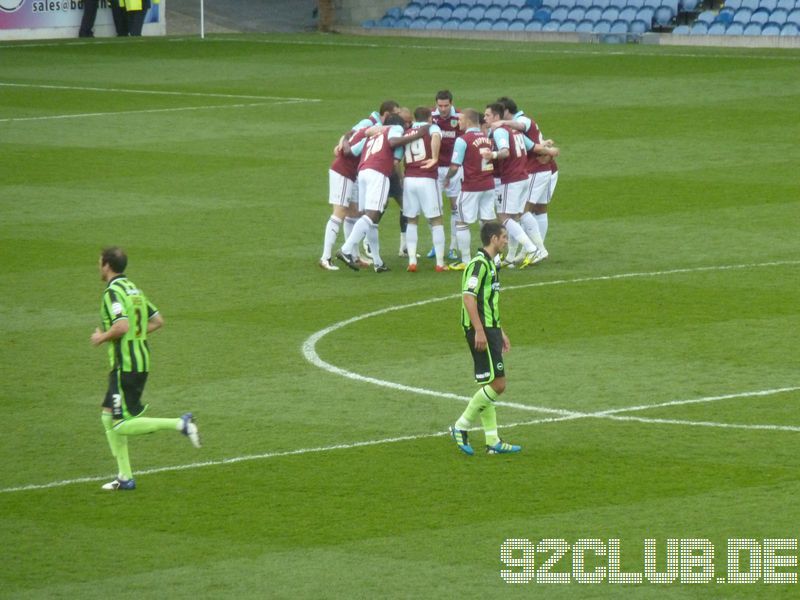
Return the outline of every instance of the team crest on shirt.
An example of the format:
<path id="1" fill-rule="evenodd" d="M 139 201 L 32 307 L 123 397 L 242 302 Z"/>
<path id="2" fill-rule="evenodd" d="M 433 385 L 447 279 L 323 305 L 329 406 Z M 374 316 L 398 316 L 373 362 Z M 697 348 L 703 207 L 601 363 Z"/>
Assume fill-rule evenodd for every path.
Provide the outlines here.
<path id="1" fill-rule="evenodd" d="M 120 316 L 122 314 L 123 310 L 122 304 L 118 302 L 116 302 L 112 304 L 111 309 L 112 314 L 116 316 Z"/>
<path id="2" fill-rule="evenodd" d="M 456 128 L 458 125 L 458 119 L 451 119 L 450 121 L 450 125 L 452 128 Z"/>
<path id="3" fill-rule="evenodd" d="M 479 282 L 477 277 L 473 276 L 468 280 L 467 285 L 468 290 L 473 290 L 477 287 Z"/>

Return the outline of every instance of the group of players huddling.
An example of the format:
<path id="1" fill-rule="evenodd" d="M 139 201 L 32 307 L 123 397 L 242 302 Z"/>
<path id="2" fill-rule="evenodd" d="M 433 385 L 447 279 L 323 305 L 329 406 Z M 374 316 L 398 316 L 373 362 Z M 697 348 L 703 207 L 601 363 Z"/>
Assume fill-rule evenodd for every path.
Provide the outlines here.
<path id="1" fill-rule="evenodd" d="M 371 266 L 379 273 L 389 270 L 381 256 L 378 226 L 391 194 L 402 207 L 400 256 L 408 256 L 408 272 L 417 272 L 418 219 L 421 213 L 430 226 L 436 272 L 463 270 L 471 258 L 471 224 L 497 220 L 509 231 L 509 250 L 501 260 L 501 266 L 523 268 L 539 263 L 549 257 L 544 242 L 548 227 L 548 207 L 557 182 L 558 170 L 554 159 L 560 152 L 551 139 L 544 139 L 536 122 L 519 109 L 513 100 L 505 96 L 487 105 L 482 113 L 474 109 L 455 110 L 451 91 L 443 90 L 436 93 L 436 108 L 418 107 L 412 112 L 391 99 L 382 103 L 378 111 L 356 124 L 337 144 L 329 171 L 329 202 L 334 210 L 326 225 L 323 252 L 318 265 L 331 272 L 340 269 L 332 262 L 334 244 L 343 225 L 345 241 L 334 255 L 353 271 Z M 443 189 L 451 205 L 449 254 L 445 255 L 442 194 Z M 366 255 L 360 255 L 362 242 Z M 445 260 L 456 261 L 446 266 Z"/>

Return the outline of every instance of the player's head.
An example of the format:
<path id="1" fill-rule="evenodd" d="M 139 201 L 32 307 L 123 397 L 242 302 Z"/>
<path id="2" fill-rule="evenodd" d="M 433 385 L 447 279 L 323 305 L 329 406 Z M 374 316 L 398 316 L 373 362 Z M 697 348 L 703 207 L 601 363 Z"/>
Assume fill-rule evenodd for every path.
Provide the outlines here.
<path id="1" fill-rule="evenodd" d="M 518 112 L 518 108 L 516 103 L 510 98 L 506 97 L 499 97 L 496 102 L 502 105 L 507 113 L 506 117 L 512 117 Z"/>
<path id="2" fill-rule="evenodd" d="M 127 265 L 128 258 L 123 249 L 117 246 L 104 248 L 101 252 L 99 263 L 100 270 L 102 275 L 109 271 L 115 274 L 120 274 L 124 272 Z"/>
<path id="3" fill-rule="evenodd" d="M 420 106 L 415 109 L 414 114 L 414 118 L 416 122 L 431 122 L 431 116 L 432 110 L 428 107 Z"/>
<path id="4" fill-rule="evenodd" d="M 399 103 L 393 100 L 385 100 L 380 106 L 378 111 L 384 124 L 387 116 L 396 112 L 399 107 Z"/>
<path id="5" fill-rule="evenodd" d="M 505 108 L 504 105 L 497 103 L 492 103 L 487 105 L 484 114 L 485 121 L 489 124 L 502 120 L 505 112 Z"/>
<path id="6" fill-rule="evenodd" d="M 480 122 L 481 116 L 479 112 L 471 108 L 462 110 L 459 119 L 461 129 L 480 127 Z"/>
<path id="7" fill-rule="evenodd" d="M 398 125 L 404 128 L 405 126 L 405 121 L 401 115 L 397 114 L 391 114 L 385 119 L 384 125 L 390 126 L 393 125 Z"/>
<path id="8" fill-rule="evenodd" d="M 485 222 L 480 231 L 481 240 L 483 247 L 488 249 L 491 248 L 495 253 L 503 251 L 507 245 L 508 241 L 507 230 L 503 225 L 495 221 Z"/>
<path id="9" fill-rule="evenodd" d="M 446 117 L 450 115 L 452 109 L 453 95 L 449 90 L 441 90 L 437 92 L 435 99 L 436 101 L 436 106 L 441 116 Z"/>
<path id="10" fill-rule="evenodd" d="M 403 124 L 404 128 L 409 128 L 413 123 L 413 116 L 410 109 L 406 107 L 400 107 L 395 113 L 400 116 L 403 120 Z"/>

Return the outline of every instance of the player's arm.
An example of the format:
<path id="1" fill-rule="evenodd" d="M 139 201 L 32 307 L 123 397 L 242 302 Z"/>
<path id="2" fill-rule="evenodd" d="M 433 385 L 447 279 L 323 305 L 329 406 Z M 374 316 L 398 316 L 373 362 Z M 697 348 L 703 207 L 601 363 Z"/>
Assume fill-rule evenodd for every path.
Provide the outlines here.
<path id="1" fill-rule="evenodd" d="M 507 353 L 510 351 L 511 347 L 510 341 L 504 330 L 501 327 L 501 332 L 503 343 L 503 350 L 502 348 L 503 353 Z"/>
<path id="2" fill-rule="evenodd" d="M 164 326 L 164 319 L 154 304 L 148 300 L 147 303 L 147 333 L 150 333 Z"/>
<path id="3" fill-rule="evenodd" d="M 475 331 L 474 349 L 481 352 L 487 348 L 487 340 L 485 330 L 481 321 L 477 306 L 477 297 L 469 292 L 463 292 L 463 302 L 472 326 Z"/>
<path id="4" fill-rule="evenodd" d="M 432 169 L 438 165 L 439 157 L 441 146 L 441 133 L 435 132 L 431 134 L 431 149 L 432 157 L 423 163 L 422 167 L 428 169 Z"/>
<path id="5" fill-rule="evenodd" d="M 389 143 L 392 148 L 399 146 L 408 144 L 408 143 L 421 138 L 427 133 L 429 126 L 427 125 L 423 125 L 416 131 L 414 133 L 397 137 L 393 137 L 389 138 Z"/>
<path id="6" fill-rule="evenodd" d="M 497 129 L 492 132 L 492 138 L 497 149 L 498 150 L 490 150 L 486 148 L 482 148 L 480 151 L 482 157 L 486 160 L 504 160 L 510 156 L 510 152 L 509 148 L 510 144 L 509 136 L 507 131 L 502 129 Z"/>
<path id="7" fill-rule="evenodd" d="M 463 163 L 467 147 L 466 142 L 461 138 L 457 138 L 454 145 L 451 161 L 451 164 L 443 181 L 443 186 L 448 187 L 452 178 L 457 172 Z"/>
<path id="8" fill-rule="evenodd" d="M 129 331 L 129 325 L 127 317 L 116 320 L 107 331 L 102 331 L 98 326 L 91 336 L 91 342 L 94 346 L 98 346 L 106 342 L 118 339 L 124 336 Z"/>

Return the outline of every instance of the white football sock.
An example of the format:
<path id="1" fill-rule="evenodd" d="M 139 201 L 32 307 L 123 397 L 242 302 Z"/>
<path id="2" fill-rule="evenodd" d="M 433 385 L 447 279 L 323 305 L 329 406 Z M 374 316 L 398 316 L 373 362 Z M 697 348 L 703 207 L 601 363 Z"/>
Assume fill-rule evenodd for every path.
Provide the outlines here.
<path id="1" fill-rule="evenodd" d="M 323 250 L 322 256 L 322 260 L 330 260 L 333 246 L 336 240 L 337 236 L 342 224 L 342 220 L 332 215 L 326 225 Z"/>
<path id="2" fill-rule="evenodd" d="M 354 225 L 350 234 L 342 247 L 342 252 L 345 254 L 353 254 L 358 245 L 367 234 L 369 230 L 373 225 L 372 221 L 367 215 L 363 215 Z"/>
<path id="3" fill-rule="evenodd" d="M 379 266 L 383 264 L 383 261 L 380 255 L 380 245 L 378 224 L 373 224 L 370 220 L 370 227 L 366 234 L 367 239 L 375 266 Z"/>
<path id="4" fill-rule="evenodd" d="M 444 259 L 445 239 L 444 226 L 440 224 L 432 226 L 432 239 L 435 252 L 435 258 L 437 266 L 444 266 Z"/>
<path id="5" fill-rule="evenodd" d="M 409 260 L 409 264 L 416 264 L 417 260 L 418 230 L 418 224 L 408 222 L 405 235 L 405 246 L 407 249 Z"/>
<path id="6" fill-rule="evenodd" d="M 537 221 L 533 214 L 529 212 L 525 212 L 520 219 L 520 224 L 529 238 L 539 250 L 544 250 L 544 242 L 540 233 Z"/>
<path id="7" fill-rule="evenodd" d="M 547 233 L 549 224 L 548 213 L 543 213 L 534 215 L 537 222 L 543 242 Z"/>
<path id="8" fill-rule="evenodd" d="M 515 240 L 524 247 L 526 253 L 535 252 L 536 247 L 526 234 L 522 227 L 514 219 L 509 217 L 503 224 L 508 232 L 509 236 Z"/>
<path id="9" fill-rule="evenodd" d="M 461 262 L 468 263 L 471 259 L 471 235 L 469 225 L 466 224 L 458 226 L 456 233 L 458 245 L 458 249 L 461 255 Z"/>

